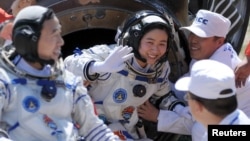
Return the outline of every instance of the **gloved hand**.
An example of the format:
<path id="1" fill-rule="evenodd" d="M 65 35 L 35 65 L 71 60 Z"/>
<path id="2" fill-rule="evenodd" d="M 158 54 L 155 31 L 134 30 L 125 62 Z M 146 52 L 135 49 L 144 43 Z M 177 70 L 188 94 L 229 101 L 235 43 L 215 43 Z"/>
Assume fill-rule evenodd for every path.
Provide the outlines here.
<path id="1" fill-rule="evenodd" d="M 131 58 L 135 54 L 131 53 L 132 49 L 132 47 L 124 46 L 117 46 L 119 47 L 115 47 L 113 51 L 111 53 L 104 61 L 100 62 L 94 62 L 91 67 L 90 65 L 89 73 L 91 74 L 95 73 L 108 72 L 117 72 L 121 70 L 125 67 L 125 63 L 124 62 Z"/>

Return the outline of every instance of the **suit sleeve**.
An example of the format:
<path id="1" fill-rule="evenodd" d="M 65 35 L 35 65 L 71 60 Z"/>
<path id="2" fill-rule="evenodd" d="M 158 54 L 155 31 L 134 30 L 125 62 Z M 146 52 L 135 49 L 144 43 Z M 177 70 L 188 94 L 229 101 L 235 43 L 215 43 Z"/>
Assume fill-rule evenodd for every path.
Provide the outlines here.
<path id="1" fill-rule="evenodd" d="M 157 130 L 163 132 L 169 132 L 174 133 L 187 135 L 191 135 L 191 131 L 194 123 L 194 121 L 189 111 L 189 108 L 187 107 L 182 108 L 174 111 L 164 110 L 160 110 L 160 112 L 158 116 Z"/>
<path id="2" fill-rule="evenodd" d="M 95 113 L 94 107 L 91 98 L 86 94 L 87 90 L 83 87 L 80 87 L 76 89 L 76 91 L 74 101 L 74 107 L 73 118 L 77 125 L 79 125 L 79 131 L 80 135 L 84 137 L 86 141 L 90 140 L 95 141 L 103 141 L 107 140 L 112 141 L 119 140 L 119 138 L 115 135 L 113 133 L 103 122 L 102 120 L 98 118 L 98 117 Z"/>
<path id="3" fill-rule="evenodd" d="M 78 50 L 80 49 L 75 50 L 75 53 L 71 55 L 66 57 L 64 60 L 65 69 L 77 76 L 80 76 L 84 79 L 82 80 L 93 81 L 98 78 L 99 74 L 89 74 L 89 68 L 93 62 L 98 61 L 103 61 L 109 54 L 111 49 L 109 46 L 105 45 L 98 45 L 88 49 Z"/>
<path id="4" fill-rule="evenodd" d="M 10 97 L 9 95 L 7 82 L 3 80 L 8 80 L 6 79 L 7 77 L 5 71 L 4 72 L 1 68 L 0 70 L 0 119 L 2 119 L 4 108 L 8 105 L 8 102 Z M 2 125 L 5 125 L 2 123 L 0 127 L 0 140 L 10 140 L 8 139 L 9 137 L 7 131 L 4 129 Z"/>

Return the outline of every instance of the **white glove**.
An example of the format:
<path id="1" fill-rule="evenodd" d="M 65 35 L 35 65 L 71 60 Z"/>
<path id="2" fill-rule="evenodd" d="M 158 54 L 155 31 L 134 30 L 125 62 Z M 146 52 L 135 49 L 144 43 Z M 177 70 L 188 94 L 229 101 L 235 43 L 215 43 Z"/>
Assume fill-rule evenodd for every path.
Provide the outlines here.
<path id="1" fill-rule="evenodd" d="M 106 59 L 102 62 L 94 62 L 91 67 L 90 65 L 89 73 L 91 74 L 105 72 L 117 72 L 121 70 L 125 67 L 125 61 L 126 61 L 131 58 L 132 58 L 134 54 L 132 52 L 131 54 L 132 48 L 133 47 L 123 46 L 117 46 L 119 47 L 115 47 L 114 49 Z"/>

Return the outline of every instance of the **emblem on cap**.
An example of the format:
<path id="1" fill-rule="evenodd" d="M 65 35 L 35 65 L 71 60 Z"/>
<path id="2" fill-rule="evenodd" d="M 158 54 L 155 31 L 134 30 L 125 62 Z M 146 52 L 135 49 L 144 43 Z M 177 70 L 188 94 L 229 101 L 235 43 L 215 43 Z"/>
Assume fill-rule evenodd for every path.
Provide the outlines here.
<path id="1" fill-rule="evenodd" d="M 208 21 L 208 20 L 202 17 L 198 17 L 197 19 L 196 17 L 197 22 L 199 22 L 205 25 L 207 25 Z"/>

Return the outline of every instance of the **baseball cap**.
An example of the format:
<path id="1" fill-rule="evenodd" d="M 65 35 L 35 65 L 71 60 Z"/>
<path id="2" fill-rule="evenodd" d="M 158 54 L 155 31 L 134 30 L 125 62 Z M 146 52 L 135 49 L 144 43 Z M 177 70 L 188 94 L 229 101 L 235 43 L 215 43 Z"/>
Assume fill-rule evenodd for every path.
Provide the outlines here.
<path id="1" fill-rule="evenodd" d="M 205 37 L 203 38 L 216 36 L 221 37 L 226 37 L 230 29 L 231 24 L 230 20 L 220 14 L 206 10 L 202 10 L 204 9 L 197 11 L 196 17 L 191 25 L 186 27 L 182 27 L 180 28 L 181 30 L 184 29 L 188 30 L 196 35 L 200 37 Z"/>
<path id="2" fill-rule="evenodd" d="M 13 15 L 8 14 L 4 9 L 0 8 L 0 23 L 4 22 L 5 21 L 13 18 Z"/>
<path id="3" fill-rule="evenodd" d="M 201 60 L 196 62 L 191 69 L 191 74 L 189 77 L 185 77 L 181 78 L 176 82 L 175 87 L 177 90 L 184 91 L 189 91 L 193 94 L 199 97 L 207 99 L 212 99 L 225 98 L 230 97 L 236 94 L 235 77 L 234 73 L 232 69 L 226 65 L 217 61 L 205 59 L 206 60 Z"/>

